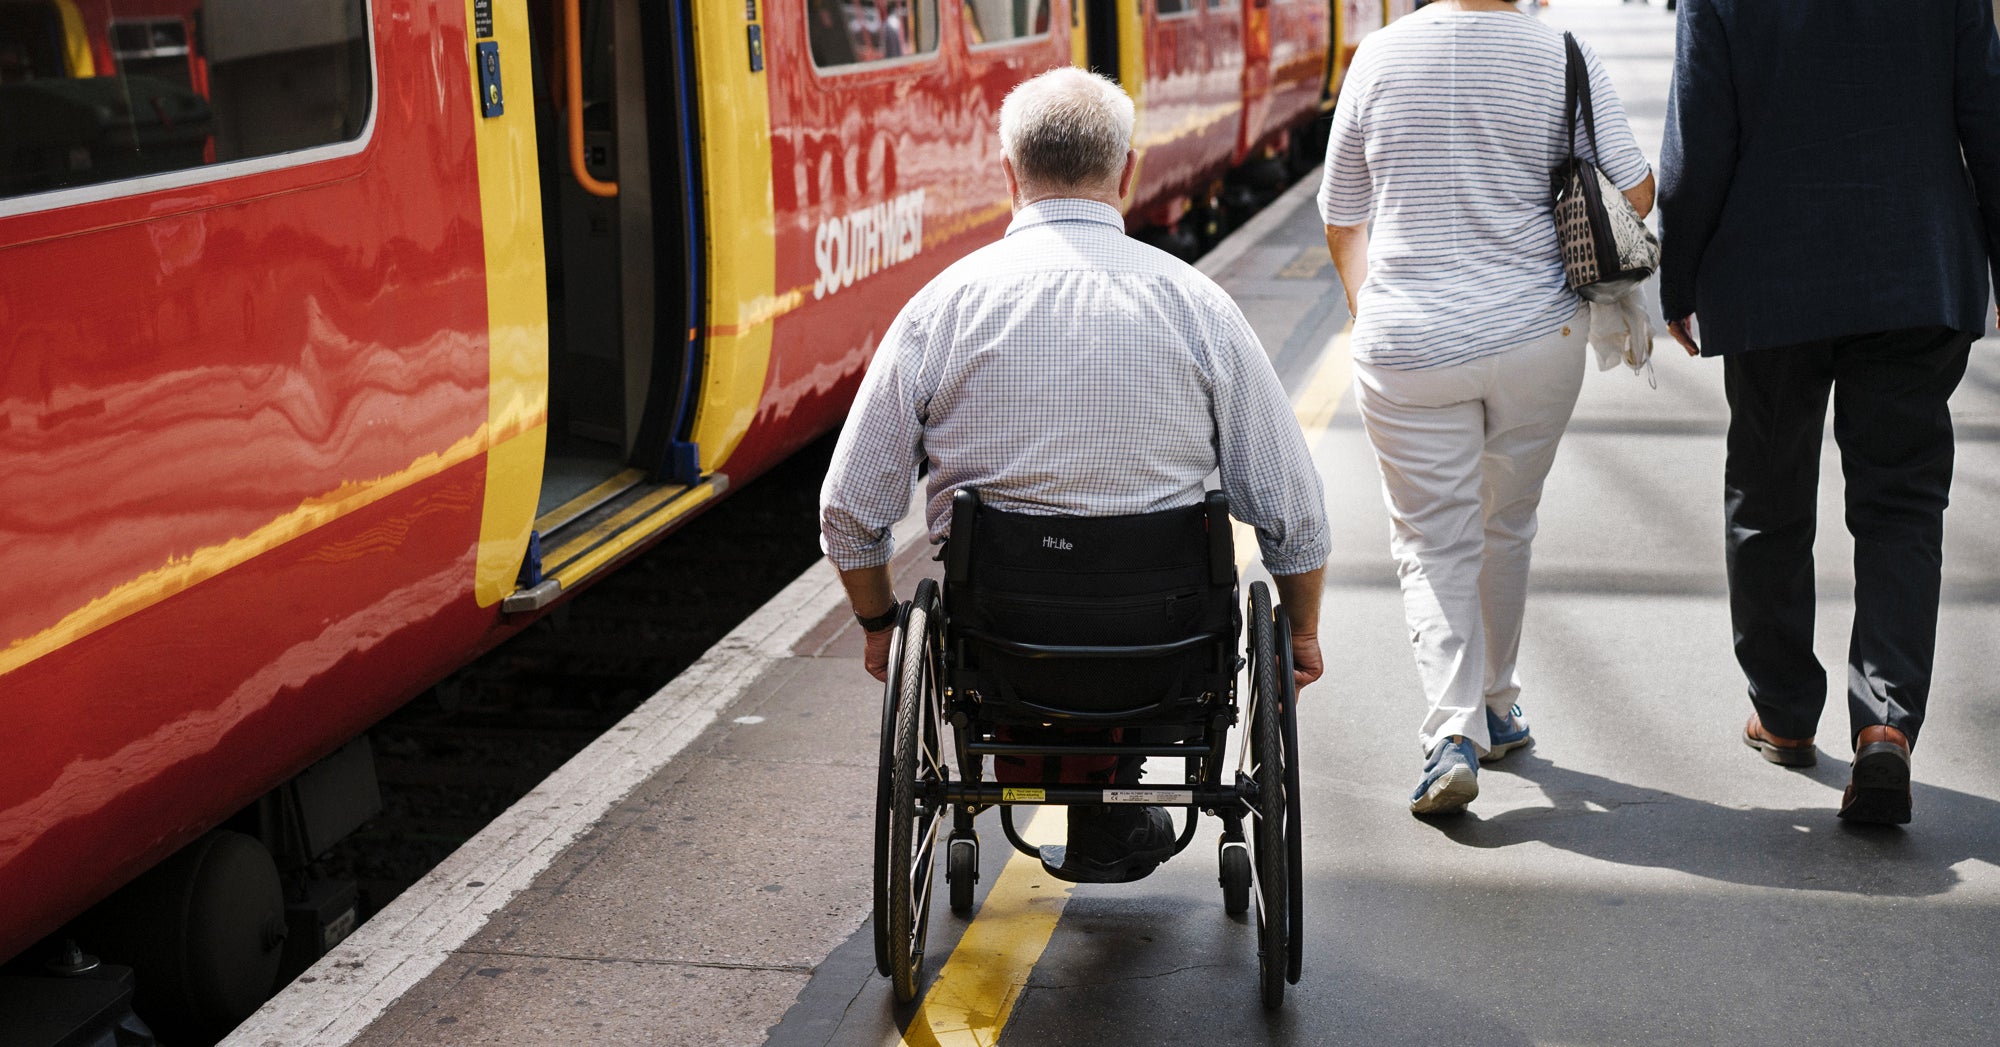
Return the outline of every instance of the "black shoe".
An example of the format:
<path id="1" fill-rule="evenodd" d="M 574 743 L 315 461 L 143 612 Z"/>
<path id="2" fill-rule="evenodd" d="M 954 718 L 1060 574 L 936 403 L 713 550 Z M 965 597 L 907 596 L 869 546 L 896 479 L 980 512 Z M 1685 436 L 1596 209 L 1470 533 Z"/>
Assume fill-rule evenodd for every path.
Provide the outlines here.
<path id="1" fill-rule="evenodd" d="M 1143 878 L 1173 854 L 1177 837 L 1171 819 L 1163 807 L 1147 805 L 1081 805 L 1068 808 L 1068 844 L 1062 847 L 1046 846 L 1040 849 L 1045 870 L 1064 881 L 1086 883 L 1124 883 Z"/>

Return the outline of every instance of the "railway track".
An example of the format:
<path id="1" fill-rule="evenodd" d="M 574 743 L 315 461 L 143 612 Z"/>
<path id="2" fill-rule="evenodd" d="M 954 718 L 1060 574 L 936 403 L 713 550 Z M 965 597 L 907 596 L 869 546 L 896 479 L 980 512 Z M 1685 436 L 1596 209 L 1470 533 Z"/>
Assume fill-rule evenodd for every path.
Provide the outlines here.
<path id="1" fill-rule="evenodd" d="M 830 435 L 798 453 L 537 624 L 460 670 L 370 730 L 384 810 L 321 859 L 321 875 L 355 881 L 364 920 L 401 893 L 508 807 L 674 677 L 741 621 L 819 558 L 815 504 L 834 439 Z"/>

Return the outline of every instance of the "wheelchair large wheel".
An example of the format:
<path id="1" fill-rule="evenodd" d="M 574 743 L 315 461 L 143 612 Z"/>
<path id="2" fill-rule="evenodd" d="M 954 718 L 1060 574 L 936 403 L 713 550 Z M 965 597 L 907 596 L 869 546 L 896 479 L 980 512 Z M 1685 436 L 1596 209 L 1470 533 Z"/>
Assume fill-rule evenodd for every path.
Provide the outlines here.
<path id="1" fill-rule="evenodd" d="M 895 689 L 893 739 L 885 755 L 886 803 L 878 792 L 878 839 L 883 840 L 875 867 L 875 931 L 898 1002 L 912 1002 L 918 993 L 928 927 L 937 828 L 945 807 L 923 800 L 924 784 L 944 781 L 940 701 L 929 633 L 937 605 L 936 583 L 925 580 L 906 609 L 891 653 L 898 656 L 889 682 Z"/>
<path id="2" fill-rule="evenodd" d="M 872 921 L 875 964 L 879 973 L 886 977 L 891 975 L 888 923 L 889 845 L 893 806 L 896 726 L 902 683 L 905 614 L 901 618 L 891 640 L 879 738 L 878 775 L 874 824 Z"/>
<path id="3" fill-rule="evenodd" d="M 1281 739 L 1285 756 L 1285 783 L 1286 807 L 1285 830 L 1289 893 L 1287 911 L 1289 919 L 1287 981 L 1294 985 L 1301 979 L 1303 944 L 1303 874 L 1302 793 L 1300 785 L 1297 701 L 1289 622 L 1278 614 L 1276 642 L 1278 650 L 1277 686 L 1282 695 Z"/>
<path id="4" fill-rule="evenodd" d="M 1290 960 L 1290 865 L 1286 838 L 1286 777 L 1282 722 L 1283 699 L 1277 677 L 1280 663 L 1276 647 L 1276 629 L 1269 589 L 1260 581 L 1250 587 L 1249 630 L 1249 709 L 1246 726 L 1250 753 L 1249 777 L 1257 784 L 1257 795 L 1248 808 L 1254 879 L 1252 898 L 1257 916 L 1260 989 L 1265 1008 L 1274 1009 L 1282 1005 Z"/>

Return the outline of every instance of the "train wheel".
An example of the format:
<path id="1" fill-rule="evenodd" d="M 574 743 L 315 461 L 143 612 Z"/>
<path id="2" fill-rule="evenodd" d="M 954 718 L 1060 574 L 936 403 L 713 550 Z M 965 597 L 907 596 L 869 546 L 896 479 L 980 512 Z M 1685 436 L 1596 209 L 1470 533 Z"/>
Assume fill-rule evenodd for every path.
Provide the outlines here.
<path id="1" fill-rule="evenodd" d="M 270 852 L 255 837 L 220 829 L 197 840 L 115 894 L 87 917 L 92 951 L 135 970 L 135 1011 L 168 1042 L 217 1039 L 252 1014 L 273 992 L 287 933 L 281 880 Z"/>

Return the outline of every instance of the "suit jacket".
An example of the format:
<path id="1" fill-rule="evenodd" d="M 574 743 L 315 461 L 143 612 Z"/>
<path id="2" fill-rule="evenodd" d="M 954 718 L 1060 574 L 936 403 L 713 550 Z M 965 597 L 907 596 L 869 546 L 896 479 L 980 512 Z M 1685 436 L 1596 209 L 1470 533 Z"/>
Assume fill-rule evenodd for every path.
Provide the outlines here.
<path id="1" fill-rule="evenodd" d="M 1698 311 L 1704 356 L 1880 331 L 1933 326 L 1983 332 L 1992 302 L 1987 271 L 2000 275 L 2000 41 L 1987 0 L 1680 0 L 1676 54 L 1661 169 L 1662 306 L 1669 321 Z"/>

